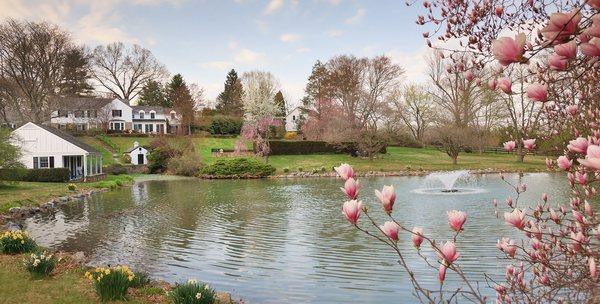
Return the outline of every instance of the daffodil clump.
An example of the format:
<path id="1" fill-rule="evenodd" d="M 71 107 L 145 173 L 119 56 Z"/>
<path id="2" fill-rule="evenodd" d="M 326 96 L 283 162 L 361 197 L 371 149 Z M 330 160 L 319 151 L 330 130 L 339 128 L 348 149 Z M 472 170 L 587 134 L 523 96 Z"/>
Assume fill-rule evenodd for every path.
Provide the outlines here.
<path id="1" fill-rule="evenodd" d="M 16 230 L 14 231 L 7 231 L 1 234 L 0 235 L 0 253 L 9 254 L 16 254 L 30 252 L 34 250 L 37 247 L 35 242 L 27 233 L 20 230 Z"/>
<path id="2" fill-rule="evenodd" d="M 92 271 L 85 272 L 85 276 L 93 282 L 96 292 L 102 301 L 124 300 L 128 289 L 132 284 L 135 278 L 135 275 L 128 266 L 115 266 L 104 268 L 102 267 L 96 268 Z"/>
<path id="3" fill-rule="evenodd" d="M 71 183 L 67 185 L 67 187 L 69 191 L 73 191 L 77 190 L 77 186 L 75 184 Z"/>
<path id="4" fill-rule="evenodd" d="M 215 291 L 209 288 L 208 284 L 200 283 L 195 280 L 190 280 L 183 284 L 177 284 L 175 288 L 170 292 L 169 291 L 168 296 L 174 304 L 211 304 L 216 303 L 216 298 Z"/>
<path id="5" fill-rule="evenodd" d="M 23 263 L 26 269 L 32 274 L 38 276 L 46 276 L 50 274 L 54 269 L 58 261 L 54 255 L 45 251 L 41 253 L 33 253 L 25 258 Z"/>

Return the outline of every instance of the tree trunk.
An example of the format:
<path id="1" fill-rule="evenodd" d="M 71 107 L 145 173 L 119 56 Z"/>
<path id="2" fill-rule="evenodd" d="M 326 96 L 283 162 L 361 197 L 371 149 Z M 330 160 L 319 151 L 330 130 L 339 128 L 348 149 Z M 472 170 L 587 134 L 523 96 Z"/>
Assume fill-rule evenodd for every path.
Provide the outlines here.
<path id="1" fill-rule="evenodd" d="M 525 154 L 526 154 L 523 148 L 522 147 L 518 147 L 517 152 L 517 161 L 522 163 L 524 162 Z"/>
<path id="2" fill-rule="evenodd" d="M 452 157 L 452 161 L 453 165 L 457 165 L 457 161 L 458 155 Z"/>

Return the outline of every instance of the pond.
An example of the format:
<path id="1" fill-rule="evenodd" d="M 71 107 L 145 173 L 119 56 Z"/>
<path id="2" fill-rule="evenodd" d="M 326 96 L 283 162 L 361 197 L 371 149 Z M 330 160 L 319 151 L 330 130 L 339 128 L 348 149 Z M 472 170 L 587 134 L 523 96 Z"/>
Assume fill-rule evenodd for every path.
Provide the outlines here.
<path id="1" fill-rule="evenodd" d="M 115 191 L 97 194 L 84 204 L 62 207 L 52 214 L 40 215 L 26 220 L 25 227 L 40 244 L 57 250 L 84 251 L 91 260 L 90 264 L 122 263 L 147 270 L 156 278 L 174 283 L 193 278 L 208 282 L 216 289 L 226 291 L 251 303 L 368 303 L 413 302 L 412 289 L 406 273 L 402 272 L 391 250 L 353 229 L 340 212 L 344 197 L 339 188 L 343 182 L 339 179 L 312 179 L 224 180 L 189 180 L 145 181 Z M 448 240 L 452 234 L 447 222 L 446 210 L 456 209 L 467 212 L 468 216 L 463 235 L 457 243 L 460 256 L 459 263 L 472 279 L 479 280 L 485 294 L 494 294 L 485 285 L 482 273 L 498 276 L 504 273 L 506 261 L 497 258 L 499 253 L 495 246 L 498 236 L 520 237 L 494 215 L 493 199 L 503 202 L 512 192 L 498 175 L 473 175 L 470 180 L 470 188 L 483 189 L 470 194 L 435 195 L 411 191 L 427 183 L 424 177 L 361 178 L 361 198 L 381 215 L 373 191 L 391 183 L 399 195 L 393 212 L 400 222 L 424 228 L 425 234 L 439 240 Z M 529 189 L 522 197 L 521 204 L 535 204 L 546 191 L 553 203 L 568 196 L 569 191 L 562 175 L 539 173 L 522 175 L 506 175 L 509 181 L 527 183 Z M 437 271 L 425 267 L 417 256 L 408 234 L 402 234 L 400 243 L 419 280 L 432 287 L 437 285 Z M 457 277 L 448 272 L 447 284 L 455 285 Z M 426 246 L 422 249 L 425 255 L 434 255 Z"/>

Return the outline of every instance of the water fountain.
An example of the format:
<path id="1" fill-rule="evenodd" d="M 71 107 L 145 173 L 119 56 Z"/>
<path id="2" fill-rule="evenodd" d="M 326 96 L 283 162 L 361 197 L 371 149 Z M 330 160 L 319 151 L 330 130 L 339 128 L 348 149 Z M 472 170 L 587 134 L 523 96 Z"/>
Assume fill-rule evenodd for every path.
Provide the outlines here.
<path id="1" fill-rule="evenodd" d="M 456 170 L 458 171 L 440 172 L 435 172 L 428 175 L 425 179 L 426 188 L 421 188 L 413 190 L 413 192 L 423 194 L 472 194 L 485 192 L 485 189 L 475 188 L 470 188 L 458 187 L 455 185 L 459 182 L 468 182 L 471 176 L 469 170 Z"/>

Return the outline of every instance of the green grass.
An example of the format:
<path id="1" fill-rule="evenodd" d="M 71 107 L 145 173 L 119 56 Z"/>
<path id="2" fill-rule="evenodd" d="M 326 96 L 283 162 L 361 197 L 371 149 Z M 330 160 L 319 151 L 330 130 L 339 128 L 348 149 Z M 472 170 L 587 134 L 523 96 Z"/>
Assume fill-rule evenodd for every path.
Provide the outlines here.
<path id="1" fill-rule="evenodd" d="M 5 255 L 0 255 L 0 302 L 5 304 L 54 303 L 60 304 L 75 303 L 101 303 L 95 293 L 92 285 L 90 281 L 84 278 L 84 274 L 85 270 L 79 267 L 68 267 L 60 266 L 54 271 L 53 275 L 47 278 L 35 279 L 26 271 L 22 265 L 22 261 L 24 256 L 20 255 L 9 256 Z M 126 303 L 168 303 L 165 296 L 161 296 L 157 291 L 153 294 L 148 294 L 132 290 Z"/>
<path id="2" fill-rule="evenodd" d="M 524 163 L 517 162 L 515 154 L 499 153 L 485 153 L 481 155 L 477 153 L 463 153 L 459 155 L 458 165 L 452 165 L 452 161 L 445 153 L 433 148 L 422 148 L 389 147 L 387 154 L 379 156 L 373 160 L 352 157 L 348 155 L 338 154 L 290 155 L 279 155 L 269 157 L 269 163 L 276 167 L 278 173 L 283 173 L 283 168 L 289 168 L 291 173 L 298 171 L 298 167 L 302 167 L 305 173 L 325 167 L 329 171 L 333 166 L 337 166 L 341 163 L 348 163 L 354 166 L 356 170 L 363 172 L 368 171 L 397 171 L 406 170 L 408 165 L 413 171 L 422 168 L 427 171 L 438 170 L 474 169 L 484 169 L 491 168 L 496 170 L 517 171 L 537 171 L 545 169 L 545 156 L 527 156 Z M 196 149 L 206 164 L 212 164 L 217 159 L 211 156 L 211 148 L 233 149 L 237 140 L 236 138 L 218 138 L 206 137 L 192 139 Z M 111 139 L 122 151 L 132 146 L 134 141 L 138 141 L 142 145 L 149 144 L 152 138 L 144 137 L 111 137 Z"/>
<path id="3" fill-rule="evenodd" d="M 12 183 L 0 184 L 0 213 L 6 213 L 11 207 L 32 206 L 36 206 L 58 197 L 75 193 L 68 190 L 68 183 L 23 182 Z M 77 190 L 82 191 L 94 188 L 114 188 L 120 184 L 123 185 L 131 182 L 133 176 L 127 175 L 108 175 L 104 180 L 88 183 L 76 183 Z"/>
<path id="4" fill-rule="evenodd" d="M 103 160 L 103 166 L 107 166 L 111 165 L 115 163 L 115 160 L 113 156 L 113 152 L 112 152 L 99 140 L 93 137 L 80 137 L 79 139 L 83 141 L 85 143 L 91 146 L 97 150 L 101 152 Z"/>

